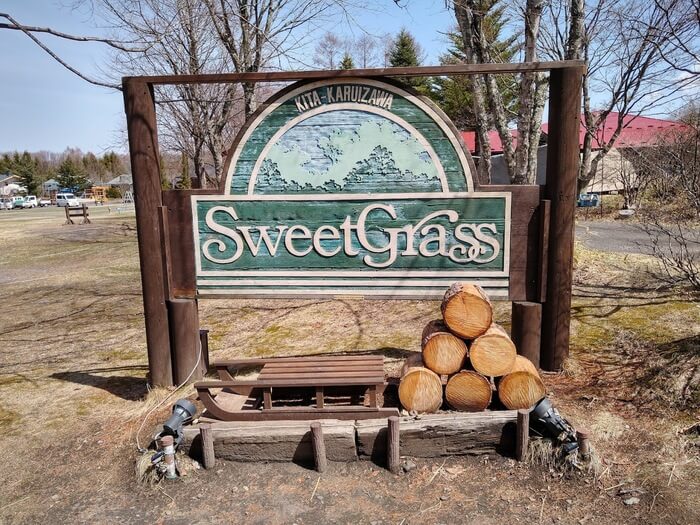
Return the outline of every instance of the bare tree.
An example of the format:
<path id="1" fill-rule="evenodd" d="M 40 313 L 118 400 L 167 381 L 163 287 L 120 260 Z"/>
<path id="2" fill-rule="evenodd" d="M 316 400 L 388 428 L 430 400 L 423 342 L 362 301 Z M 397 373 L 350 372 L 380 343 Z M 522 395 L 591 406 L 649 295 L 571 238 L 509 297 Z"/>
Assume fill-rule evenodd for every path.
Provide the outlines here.
<path id="1" fill-rule="evenodd" d="M 390 33 L 386 33 L 380 37 L 381 46 L 382 62 L 382 67 L 390 67 L 390 57 L 391 51 L 394 46 L 394 38 Z"/>
<path id="2" fill-rule="evenodd" d="M 343 56 L 344 51 L 347 46 L 345 42 L 340 37 L 335 34 L 327 31 L 320 40 L 315 45 L 313 58 L 314 64 L 322 69 L 337 69 Z"/>
<path id="3" fill-rule="evenodd" d="M 366 68 L 375 67 L 377 64 L 377 53 L 379 46 L 377 39 L 368 34 L 364 33 L 354 40 L 352 44 L 353 54 L 359 67 Z"/>
<path id="4" fill-rule="evenodd" d="M 21 23 L 8 13 L 0 13 L 0 19 L 4 19 L 9 22 L 0 23 L 0 29 L 13 30 L 22 32 L 50 56 L 65 68 L 80 78 L 91 84 L 114 89 L 120 89 L 120 85 L 116 83 L 110 83 L 106 81 L 94 78 L 85 74 L 73 66 L 63 59 L 48 46 L 41 41 L 35 34 L 47 34 L 67 40 L 82 42 L 97 42 L 108 45 L 113 48 L 128 51 L 138 51 L 140 47 L 137 42 L 121 42 L 114 39 L 91 36 L 77 36 L 66 33 L 47 27 L 30 26 Z M 136 46 L 130 46 L 130 44 L 136 44 Z"/>
<path id="5" fill-rule="evenodd" d="M 518 184 L 535 182 L 542 112 L 545 100 L 545 78 L 539 73 L 526 73 L 522 75 L 519 91 L 519 106 L 517 115 L 511 114 L 504 102 L 502 92 L 493 75 L 473 76 L 473 108 L 477 123 L 477 136 L 479 140 L 480 168 L 480 178 L 488 180 L 491 153 L 488 144 L 489 121 L 498 132 L 503 148 L 503 156 L 511 181 Z M 462 37 L 468 63 L 485 63 L 494 61 L 485 33 L 485 22 L 490 10 L 498 4 L 498 0 L 450 0 Z M 525 39 L 524 44 L 525 61 L 538 61 L 537 44 L 544 0 L 527 0 L 524 7 L 519 13 L 524 22 Z M 509 123 L 515 119 L 517 123 L 518 143 L 514 142 Z"/>
<path id="6" fill-rule="evenodd" d="M 127 50 L 116 50 L 113 57 L 113 70 L 119 75 L 147 75 L 216 73 L 229 71 L 231 67 L 230 59 L 223 49 L 216 33 L 212 30 L 207 9 L 198 0 L 94 0 L 102 21 L 122 40 L 148 42 L 142 52 L 134 53 Z M 192 162 L 195 176 L 215 186 L 222 175 L 224 151 L 241 119 L 242 101 L 240 90 L 234 85 L 207 85 L 189 84 L 174 86 L 157 86 L 157 98 L 159 106 L 158 118 L 161 131 L 161 144 L 164 149 L 184 152 Z"/>
<path id="7" fill-rule="evenodd" d="M 107 80 L 95 79 L 72 67 L 36 37 L 34 33 L 44 33 L 75 41 L 99 41 L 115 50 L 114 63 L 118 74 L 188 74 L 226 72 L 253 72 L 275 67 L 289 67 L 308 42 L 312 23 L 343 17 L 352 0 L 77 0 L 78 5 L 88 4 L 102 24 L 115 35 L 107 38 L 70 35 L 53 29 L 22 25 L 5 13 L 0 15 L 10 23 L 0 24 L 0 28 L 22 31 L 65 67 L 88 82 L 119 89 L 118 79 L 106 74 Z M 215 184 L 222 174 L 224 151 L 236 126 L 256 110 L 256 85 L 247 83 L 242 86 L 242 93 L 233 85 L 196 85 L 158 88 L 160 126 L 165 130 L 162 142 L 164 146 L 186 152 L 193 162 L 196 175 Z"/>
<path id="8" fill-rule="evenodd" d="M 662 58 L 674 69 L 688 75 L 695 76 L 699 75 L 698 64 L 700 64 L 700 40 L 697 29 L 700 25 L 700 2 L 696 0 L 654 0 L 655 7 L 661 15 L 664 23 L 661 27 L 652 28 L 661 33 L 658 40 L 666 45 L 661 46 L 655 43 Z M 642 33 L 650 29 L 645 18 L 640 18 L 640 27 L 635 31 Z"/>
<path id="9" fill-rule="evenodd" d="M 546 80 L 543 74 L 535 72 L 526 72 L 521 77 L 520 96 L 517 120 L 517 145 L 515 155 L 515 171 L 510 173 L 512 182 L 519 184 L 536 184 L 537 166 L 537 157 L 541 131 L 542 116 L 546 95 Z M 537 45 L 544 0 L 527 0 L 523 16 L 525 22 L 524 41 L 524 62 L 534 62 L 538 61 Z"/>
<path id="10" fill-rule="evenodd" d="M 661 221 L 655 213 L 646 213 L 638 227 L 647 234 L 649 239 L 650 253 L 659 263 L 667 281 L 672 284 L 681 283 L 689 285 L 696 290 L 700 290 L 700 238 L 696 230 L 687 227 L 685 223 L 676 219 L 669 224 Z"/>
<path id="11" fill-rule="evenodd" d="M 490 182 L 491 165 L 491 150 L 488 132 L 491 127 L 486 97 L 486 80 L 484 75 L 474 75 L 469 77 L 472 91 L 472 105 L 476 123 L 477 147 L 479 159 L 477 167 L 477 172 L 480 182 L 485 183 Z M 473 8 L 473 2 L 468 3 L 461 0 L 454 0 L 453 8 L 463 42 L 465 62 L 469 64 L 474 64 L 480 61 L 475 50 L 475 41 L 479 39 L 478 32 L 480 27 L 475 20 L 475 14 Z"/>
<path id="12" fill-rule="evenodd" d="M 295 56 L 304 49 L 308 41 L 312 22 L 317 25 L 327 20 L 337 21 L 347 14 L 346 10 L 352 0 L 202 0 L 209 12 L 211 21 L 236 72 L 254 72 L 275 66 L 281 67 L 295 61 L 300 62 Z M 245 117 L 252 115 L 256 107 L 256 84 L 244 83 L 243 88 Z"/>
<path id="13" fill-rule="evenodd" d="M 670 0 L 649 2 L 644 0 L 552 0 L 546 5 L 541 38 L 539 44 L 542 55 L 550 59 L 583 58 L 587 62 L 588 70 L 583 83 L 583 108 L 584 124 L 587 130 L 582 147 L 582 158 L 579 176 L 579 188 L 585 187 L 594 176 L 600 163 L 614 146 L 624 127 L 633 121 L 633 116 L 678 99 L 683 95 L 684 89 L 696 81 L 691 74 L 679 79 L 678 71 L 690 70 L 689 64 L 694 58 L 687 45 L 679 45 L 678 40 L 696 39 L 700 36 L 698 23 L 689 23 L 692 13 L 687 0 Z M 610 136 L 601 137 L 598 131 L 612 113 L 618 113 Z M 600 108 L 593 108 L 592 96 L 604 93 L 607 98 Z M 593 152 L 594 140 L 600 144 L 597 152 Z"/>

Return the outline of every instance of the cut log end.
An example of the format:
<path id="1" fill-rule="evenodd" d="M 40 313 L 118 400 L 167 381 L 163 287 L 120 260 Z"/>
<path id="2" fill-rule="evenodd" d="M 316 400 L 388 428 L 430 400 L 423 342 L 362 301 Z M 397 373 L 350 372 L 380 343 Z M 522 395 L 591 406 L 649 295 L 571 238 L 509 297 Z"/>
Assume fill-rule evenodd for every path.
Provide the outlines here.
<path id="1" fill-rule="evenodd" d="M 511 372 L 515 363 L 517 354 L 515 346 L 503 328 L 496 324 L 492 324 L 487 331 L 472 342 L 469 350 L 470 356 L 470 360 L 474 370 L 486 376 L 499 377 Z"/>
<path id="2" fill-rule="evenodd" d="M 514 362 L 513 366 L 509 373 L 512 373 L 520 371 L 528 372 L 536 376 L 539 376 L 539 372 L 533 363 L 527 358 L 521 355 L 517 355 Z"/>
<path id="3" fill-rule="evenodd" d="M 501 402 L 509 409 L 528 409 L 533 406 L 545 396 L 546 392 L 544 384 L 539 376 L 526 371 L 517 371 L 504 376 L 500 381 L 498 385 L 498 395 Z"/>
<path id="4" fill-rule="evenodd" d="M 473 339 L 484 333 L 491 324 L 493 317 L 493 312 L 489 298 L 481 287 L 467 283 L 454 283 L 447 291 L 442 301 L 442 317 L 450 330 L 459 336 L 468 339 Z"/>
<path id="5" fill-rule="evenodd" d="M 442 384 L 439 376 L 427 368 L 417 367 L 413 367 L 408 369 L 402 378 L 399 387 L 399 398 L 402 405 L 406 410 L 418 413 L 431 413 L 437 411 L 442 404 L 443 394 Z"/>
<path id="6" fill-rule="evenodd" d="M 457 410 L 473 412 L 485 410 L 490 403 L 492 394 L 491 386 L 488 380 L 484 377 L 476 372 L 463 370 L 451 377 L 447 384 L 445 391 L 445 396 L 448 404 Z"/>
<path id="7" fill-rule="evenodd" d="M 466 359 L 468 350 L 465 342 L 449 332 L 446 326 L 441 321 L 437 320 L 429 323 L 423 331 L 422 346 L 423 364 L 438 374 L 451 374 L 460 370 L 463 366 Z"/>

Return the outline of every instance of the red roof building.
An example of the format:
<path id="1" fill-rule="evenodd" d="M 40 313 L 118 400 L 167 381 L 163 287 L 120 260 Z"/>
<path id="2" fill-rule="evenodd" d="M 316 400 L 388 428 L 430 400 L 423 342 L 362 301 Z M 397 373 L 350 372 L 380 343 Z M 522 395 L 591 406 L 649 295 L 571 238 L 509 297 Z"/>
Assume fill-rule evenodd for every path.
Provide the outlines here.
<path id="1" fill-rule="evenodd" d="M 628 115 L 623 117 L 623 127 L 620 134 L 615 143 L 614 147 L 619 149 L 637 147 L 647 147 L 659 145 L 674 134 L 690 132 L 690 127 L 682 123 L 673 121 L 641 116 Z M 601 124 L 593 140 L 592 149 L 597 150 L 611 138 L 617 126 L 619 113 L 611 112 Z M 503 153 L 503 148 L 498 131 L 489 131 L 489 137 L 492 153 L 497 155 Z M 462 131 L 461 135 L 467 147 L 473 155 L 477 152 L 475 131 Z M 579 135 L 579 144 L 582 148 L 586 131 L 582 114 Z M 542 132 L 546 135 L 548 131 L 548 123 L 543 123 Z M 517 140 L 517 130 L 510 130 L 515 142 Z"/>

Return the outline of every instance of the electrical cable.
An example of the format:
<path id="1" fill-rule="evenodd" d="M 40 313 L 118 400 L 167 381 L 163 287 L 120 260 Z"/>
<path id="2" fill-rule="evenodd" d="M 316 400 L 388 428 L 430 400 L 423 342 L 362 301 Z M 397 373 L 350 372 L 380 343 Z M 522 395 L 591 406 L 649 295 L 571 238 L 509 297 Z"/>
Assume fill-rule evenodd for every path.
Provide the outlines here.
<path id="1" fill-rule="evenodd" d="M 135 435 L 136 446 L 139 453 L 146 453 L 148 450 L 140 446 L 139 436 L 146 422 L 153 412 L 159 408 L 185 385 L 186 385 L 196 370 L 199 366 L 202 355 L 202 348 L 201 341 L 200 339 L 197 358 L 194 366 L 188 375 L 186 379 L 154 407 L 148 411 Z"/>

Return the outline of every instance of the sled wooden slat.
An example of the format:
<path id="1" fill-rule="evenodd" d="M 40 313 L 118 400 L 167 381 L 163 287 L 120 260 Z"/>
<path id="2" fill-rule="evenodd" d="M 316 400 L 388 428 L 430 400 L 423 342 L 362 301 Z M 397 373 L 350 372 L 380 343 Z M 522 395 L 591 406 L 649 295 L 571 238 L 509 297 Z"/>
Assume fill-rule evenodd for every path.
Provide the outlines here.
<path id="1" fill-rule="evenodd" d="M 347 419 L 364 419 L 397 415 L 398 409 L 382 409 L 378 404 L 377 394 L 383 392 L 385 385 L 382 356 L 312 356 L 306 357 L 259 359 L 249 359 L 218 362 L 213 364 L 219 373 L 220 381 L 203 381 L 195 384 L 199 397 L 211 415 L 224 421 L 246 421 L 280 419 L 311 419 L 324 418 Z M 213 390 L 241 392 L 245 391 L 252 395 L 262 393 L 262 410 L 228 410 L 217 403 Z M 283 406 L 274 395 L 296 389 L 314 390 L 315 400 L 311 406 Z M 263 366 L 256 379 L 235 380 L 234 375 L 236 369 Z M 325 389 L 332 386 L 333 397 L 350 398 L 350 405 L 333 405 Z M 366 392 L 367 407 L 359 402 L 358 390 Z"/>

